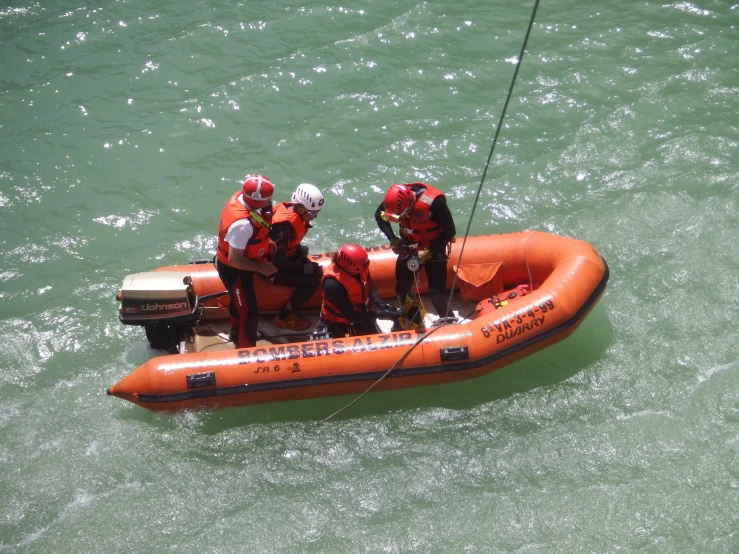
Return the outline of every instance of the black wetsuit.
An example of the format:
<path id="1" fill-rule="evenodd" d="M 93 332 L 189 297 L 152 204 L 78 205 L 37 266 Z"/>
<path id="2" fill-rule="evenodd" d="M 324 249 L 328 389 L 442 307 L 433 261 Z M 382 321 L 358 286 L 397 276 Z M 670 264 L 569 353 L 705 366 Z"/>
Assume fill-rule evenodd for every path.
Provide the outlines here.
<path id="1" fill-rule="evenodd" d="M 325 324 L 333 337 L 344 337 L 348 331 L 353 330 L 352 334 L 361 335 L 379 333 L 376 322 L 381 313 L 372 310 L 358 311 L 354 309 L 346 290 L 335 278 L 325 278 L 322 288 L 323 297 L 339 310 L 340 315 L 351 323 L 350 325 L 322 320 L 321 323 Z M 376 308 L 381 311 L 393 311 L 395 307 L 380 297 L 373 280 L 369 276 L 370 294 Z"/>
<path id="2" fill-rule="evenodd" d="M 437 196 L 430 205 L 429 212 L 429 219 L 437 222 L 441 228 L 441 234 L 430 242 L 429 249 L 431 253 L 431 257 L 424 265 L 429 288 L 429 295 L 438 314 L 443 317 L 447 315 L 448 305 L 446 294 L 447 260 L 447 246 L 457 233 L 451 213 L 443 196 Z M 395 290 L 400 306 L 410 293 L 414 279 L 414 273 L 407 268 L 408 257 L 402 254 L 398 256 L 395 268 L 396 285 Z M 381 202 L 375 213 L 375 218 L 379 228 L 390 242 L 396 237 L 390 223 L 382 219 L 381 215 L 385 208 Z M 412 190 L 418 195 L 423 189 L 409 185 Z"/>

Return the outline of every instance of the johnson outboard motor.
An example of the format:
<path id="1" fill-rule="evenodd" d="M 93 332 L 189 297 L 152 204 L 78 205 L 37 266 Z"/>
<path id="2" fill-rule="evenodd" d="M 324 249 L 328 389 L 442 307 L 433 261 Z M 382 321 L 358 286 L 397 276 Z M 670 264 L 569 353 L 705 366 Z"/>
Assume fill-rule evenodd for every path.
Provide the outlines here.
<path id="1" fill-rule="evenodd" d="M 117 297 L 121 303 L 119 317 L 122 324 L 144 326 L 147 338 L 152 348 L 176 352 L 187 331 L 198 323 L 202 314 L 201 302 L 193 290 L 191 277 L 187 272 L 163 271 L 157 272 L 140 273 L 129 275 L 124 278 L 121 291 Z"/>

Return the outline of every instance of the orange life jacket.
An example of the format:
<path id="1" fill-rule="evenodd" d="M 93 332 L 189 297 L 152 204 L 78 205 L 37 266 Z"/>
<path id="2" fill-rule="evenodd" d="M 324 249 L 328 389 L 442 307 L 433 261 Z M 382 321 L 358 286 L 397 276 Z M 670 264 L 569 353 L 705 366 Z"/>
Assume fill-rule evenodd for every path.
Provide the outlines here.
<path id="1" fill-rule="evenodd" d="M 303 221 L 301 216 L 288 209 L 295 204 L 289 203 L 281 203 L 277 205 L 272 218 L 272 225 L 283 222 L 288 222 L 294 230 L 286 249 L 286 257 L 290 257 L 295 254 L 299 245 L 305 236 L 309 228 L 309 224 Z"/>
<path id="2" fill-rule="evenodd" d="M 419 249 L 429 248 L 431 241 L 442 234 L 442 230 L 438 222 L 434 221 L 429 218 L 430 207 L 435 198 L 440 196 L 444 196 L 442 192 L 424 183 L 412 183 L 408 185 L 413 187 L 420 186 L 424 189 L 418 197 L 412 210 L 409 215 L 402 217 L 399 223 L 401 239 L 403 238 L 410 244 L 419 244 Z"/>
<path id="3" fill-rule="evenodd" d="M 347 292 L 348 297 L 353 306 L 355 311 L 362 312 L 371 307 L 372 301 L 370 294 L 369 274 L 368 270 L 363 271 L 359 280 L 353 275 L 337 267 L 336 264 L 331 264 L 329 268 L 325 270 L 322 279 L 322 283 L 328 278 L 335 279 L 342 285 Z M 324 297 L 321 306 L 321 316 L 327 321 L 334 323 L 352 324 L 348 320 L 340 315 L 339 309 Z"/>
<path id="4" fill-rule="evenodd" d="M 269 221 L 265 220 L 259 213 L 253 211 L 242 203 L 239 198 L 243 191 L 236 191 L 229 199 L 224 206 L 219 223 L 218 240 L 216 253 L 219 261 L 228 266 L 229 244 L 224 240 L 230 226 L 235 222 L 242 219 L 249 219 L 253 229 L 253 233 L 244 250 L 244 256 L 259 263 L 266 262 L 269 251 Z"/>

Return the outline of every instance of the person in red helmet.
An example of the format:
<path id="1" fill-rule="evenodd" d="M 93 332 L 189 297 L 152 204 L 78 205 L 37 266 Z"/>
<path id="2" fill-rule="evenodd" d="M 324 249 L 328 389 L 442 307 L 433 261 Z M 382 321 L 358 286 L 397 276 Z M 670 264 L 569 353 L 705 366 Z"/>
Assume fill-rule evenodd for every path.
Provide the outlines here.
<path id="1" fill-rule="evenodd" d="M 376 323 L 377 319 L 396 319 L 402 314 L 389 303 L 380 297 L 370 274 L 369 267 L 370 263 L 366 250 L 355 244 L 346 244 L 331 256 L 332 263 L 322 276 L 322 301 L 319 328 L 327 329 L 332 337 L 343 337 L 348 335 L 361 335 L 379 333 Z M 374 306 L 378 311 L 371 310 Z"/>
<path id="2" fill-rule="evenodd" d="M 449 252 L 449 246 L 456 234 L 455 224 L 443 193 L 427 184 L 418 182 L 407 184 L 394 184 L 390 186 L 375 213 L 375 218 L 379 228 L 389 241 L 392 249 L 398 256 L 395 269 L 396 284 L 395 289 L 400 306 L 406 303 L 406 297 L 410 297 L 415 272 L 407 264 L 413 255 L 418 254 L 419 270 L 421 266 L 425 268 L 430 296 L 435 309 L 440 317 L 448 316 L 448 304 L 446 294 L 447 272 L 447 260 Z M 398 223 L 400 238 L 395 235 L 391 223 Z"/>
<path id="3" fill-rule="evenodd" d="M 268 259 L 275 249 L 269 235 L 271 215 L 271 200 L 274 188 L 270 180 L 261 175 L 248 175 L 245 180 L 241 189 L 232 194 L 224 206 L 219 222 L 216 255 L 216 268 L 223 283 L 230 295 L 231 339 L 238 349 L 256 346 L 259 312 L 253 283 L 254 273 L 260 273 L 267 278 L 278 270 Z"/>
<path id="4" fill-rule="evenodd" d="M 278 204 L 275 208 L 270 232 L 270 236 L 276 246 L 273 262 L 278 270 L 271 278 L 272 283 L 295 288 L 287 303 L 275 317 L 274 324 L 278 328 L 302 331 L 310 327 L 310 322 L 299 317 L 295 311 L 309 299 L 321 284 L 322 269 L 319 264 L 308 259 L 308 247 L 301 243 L 307 232 L 312 227 L 311 223 L 318 215 L 324 204 L 324 198 L 318 188 L 311 184 L 303 183 L 298 186 L 292 194 L 291 201 Z"/>

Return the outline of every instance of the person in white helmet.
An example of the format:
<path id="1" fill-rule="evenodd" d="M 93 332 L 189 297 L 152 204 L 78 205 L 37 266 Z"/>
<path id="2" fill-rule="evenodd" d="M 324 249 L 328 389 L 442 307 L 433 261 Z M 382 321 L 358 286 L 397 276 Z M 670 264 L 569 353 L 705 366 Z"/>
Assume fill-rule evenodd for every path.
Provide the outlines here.
<path id="1" fill-rule="evenodd" d="M 277 247 L 272 261 L 278 271 L 269 279 L 273 283 L 294 288 L 295 290 L 288 302 L 276 316 L 274 322 L 277 327 L 297 331 L 304 331 L 310 326 L 310 322 L 299 317 L 295 311 L 307 301 L 320 286 L 322 274 L 321 266 L 315 262 L 311 262 L 308 257 L 308 247 L 301 243 L 324 204 L 324 198 L 318 188 L 311 184 L 304 183 L 299 185 L 292 195 L 291 201 L 278 204 L 274 210 L 270 232 L 270 237 Z"/>

